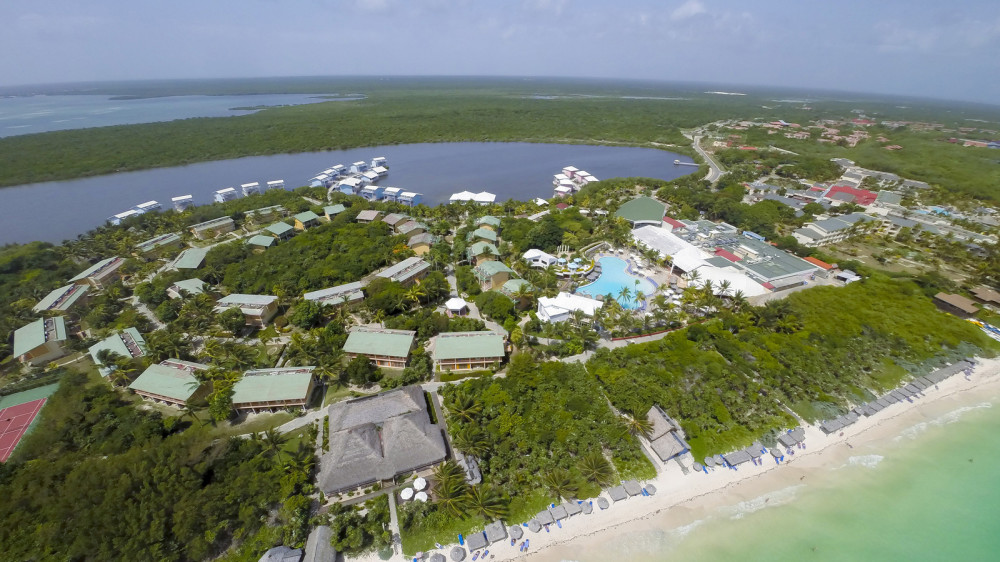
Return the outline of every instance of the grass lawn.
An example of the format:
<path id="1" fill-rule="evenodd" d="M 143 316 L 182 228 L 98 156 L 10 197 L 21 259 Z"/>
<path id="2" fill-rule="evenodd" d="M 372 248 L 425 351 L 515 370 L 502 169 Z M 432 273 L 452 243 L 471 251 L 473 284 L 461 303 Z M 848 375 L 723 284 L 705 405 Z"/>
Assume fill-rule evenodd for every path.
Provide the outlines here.
<path id="1" fill-rule="evenodd" d="M 295 416 L 287 412 L 280 412 L 272 414 L 268 413 L 260 414 L 251 414 L 249 418 L 239 422 L 224 422 L 217 425 L 212 432 L 215 436 L 222 437 L 246 434 L 263 431 L 267 429 L 279 426 L 295 418 Z"/>
<path id="2" fill-rule="evenodd" d="M 456 542 L 459 534 L 466 535 L 473 532 L 483 530 L 485 526 L 484 518 L 477 516 L 462 517 L 446 516 L 440 516 L 436 515 L 422 520 L 417 528 L 401 531 L 402 551 L 408 557 L 413 556 L 416 552 L 434 549 L 436 543 L 447 544 Z"/>

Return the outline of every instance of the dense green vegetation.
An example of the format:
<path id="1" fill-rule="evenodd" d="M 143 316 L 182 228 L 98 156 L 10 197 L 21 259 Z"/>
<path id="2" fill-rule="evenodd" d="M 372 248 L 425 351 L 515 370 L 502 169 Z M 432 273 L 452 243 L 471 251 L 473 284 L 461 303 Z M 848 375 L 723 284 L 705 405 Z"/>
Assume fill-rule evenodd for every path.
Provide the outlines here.
<path id="1" fill-rule="evenodd" d="M 9 560 L 61 559 L 70 560 L 199 560 L 213 557 L 260 530 L 270 515 L 276 517 L 278 530 L 273 539 L 289 544 L 304 544 L 306 532 L 313 454 L 311 449 L 285 450 L 283 437 L 273 432 L 263 439 L 216 440 L 200 422 L 166 418 L 131 407 L 105 384 L 88 385 L 84 375 L 68 374 L 41 414 L 40 422 L 7 463 L 0 466 L 0 521 L 0 549 Z M 265 550 L 275 543 L 260 545 Z"/>
<path id="2" fill-rule="evenodd" d="M 996 349 L 996 345 L 971 324 L 938 311 L 914 284 L 878 277 L 842 288 L 818 287 L 754 309 L 724 311 L 719 319 L 680 330 L 659 341 L 614 350 L 599 350 L 587 366 L 601 381 L 614 405 L 633 416 L 644 415 L 653 404 L 658 404 L 681 421 L 697 458 L 743 446 L 762 433 L 797 425 L 785 407 L 810 421 L 843 412 L 847 403 L 871 397 L 868 391 L 883 391 L 898 384 L 898 378 L 884 377 L 887 360 L 918 373 L 930 367 L 929 360 L 954 359 Z"/>

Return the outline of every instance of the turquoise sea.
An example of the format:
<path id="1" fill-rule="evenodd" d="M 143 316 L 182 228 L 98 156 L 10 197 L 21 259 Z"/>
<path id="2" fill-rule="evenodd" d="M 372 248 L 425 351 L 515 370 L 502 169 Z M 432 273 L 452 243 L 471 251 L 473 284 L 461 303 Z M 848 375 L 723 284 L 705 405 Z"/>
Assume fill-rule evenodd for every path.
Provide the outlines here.
<path id="1" fill-rule="evenodd" d="M 808 476 L 759 497 L 718 508 L 678 528 L 655 529 L 655 523 L 633 531 L 621 529 L 612 537 L 594 537 L 600 544 L 562 552 L 556 559 L 584 562 L 613 559 L 641 562 L 667 562 L 701 560 L 917 561 L 1000 560 L 1000 397 L 979 395 L 935 406 L 935 411 L 900 428 L 902 433 L 855 447 L 830 466 L 802 471 Z"/>

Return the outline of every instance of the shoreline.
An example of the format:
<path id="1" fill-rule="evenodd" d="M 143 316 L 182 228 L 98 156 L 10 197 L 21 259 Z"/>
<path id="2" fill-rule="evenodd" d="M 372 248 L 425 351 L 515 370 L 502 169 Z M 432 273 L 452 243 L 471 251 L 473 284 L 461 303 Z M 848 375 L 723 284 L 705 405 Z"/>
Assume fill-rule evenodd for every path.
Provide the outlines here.
<path id="1" fill-rule="evenodd" d="M 840 433 L 826 435 L 816 426 L 806 426 L 806 448 L 779 464 L 769 464 L 771 456 L 766 454 L 763 466 L 743 465 L 739 470 L 717 469 L 706 474 L 683 474 L 677 464 L 660 465 L 657 477 L 646 482 L 656 486 L 657 494 L 651 497 L 638 496 L 618 503 L 603 511 L 595 508 L 592 515 L 578 515 L 563 521 L 563 528 L 551 526 L 551 533 L 525 531 L 525 539 L 530 539 L 530 552 L 524 553 L 502 541 L 490 547 L 490 560 L 528 560 L 543 562 L 573 559 L 586 552 L 589 546 L 603 546 L 611 538 L 627 532 L 684 530 L 693 528 L 727 508 L 745 508 L 743 512 L 751 512 L 769 505 L 779 505 L 788 499 L 818 471 L 830 470 L 850 464 L 851 458 L 877 454 L 866 446 L 906 436 L 904 430 L 960 407 L 973 405 L 991 393 L 1000 394 L 1000 359 L 977 359 L 977 364 L 969 380 L 960 374 L 947 379 L 912 403 L 896 403 L 873 417 L 863 418 Z M 374 552 L 347 560 L 370 562 L 380 560 Z M 453 543 L 437 551 L 447 556 Z M 410 559 L 398 554 L 391 559 Z M 935 412 L 944 406 L 946 412 Z"/>

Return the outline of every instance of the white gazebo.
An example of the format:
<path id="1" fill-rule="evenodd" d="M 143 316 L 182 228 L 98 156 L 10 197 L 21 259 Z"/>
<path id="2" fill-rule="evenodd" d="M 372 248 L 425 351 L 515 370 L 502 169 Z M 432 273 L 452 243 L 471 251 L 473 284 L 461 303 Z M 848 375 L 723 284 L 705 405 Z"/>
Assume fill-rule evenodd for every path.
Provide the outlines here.
<path id="1" fill-rule="evenodd" d="M 463 298 L 455 297 L 448 300 L 445 304 L 445 306 L 449 314 L 455 316 L 466 316 L 469 312 L 468 304 Z"/>

